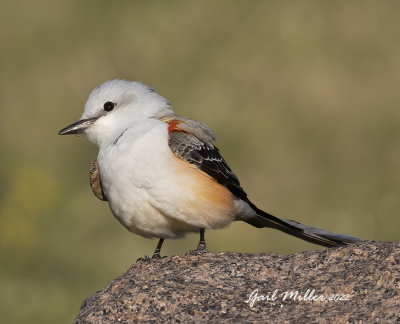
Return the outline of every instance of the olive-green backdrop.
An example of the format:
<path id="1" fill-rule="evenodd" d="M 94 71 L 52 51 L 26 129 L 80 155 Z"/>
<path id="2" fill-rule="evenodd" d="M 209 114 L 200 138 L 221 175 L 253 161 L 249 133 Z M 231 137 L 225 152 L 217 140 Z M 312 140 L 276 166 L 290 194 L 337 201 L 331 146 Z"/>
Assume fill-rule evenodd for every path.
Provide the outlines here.
<path id="1" fill-rule="evenodd" d="M 109 1 L 102 0 L 25 1 L 1 1 L 0 10 L 0 316 L 3 323 L 71 323 L 82 301 L 128 268 L 139 257 L 153 252 L 156 242 L 130 234 L 112 217 L 107 205 L 94 197 L 88 184 L 89 162 L 96 156 L 97 148 L 81 136 L 59 137 L 56 131 L 80 118 L 87 96 L 93 88 L 108 79 L 119 78 L 142 81 L 170 100 L 178 114 L 205 122 L 218 133 L 217 144 L 253 201 L 268 212 L 315 226 L 372 240 L 399 240 L 400 178 L 400 5 L 398 1 Z M 211 251 L 294 253 L 318 247 L 269 229 L 255 229 L 242 222 L 226 229 L 206 232 L 208 246 Z M 197 245 L 198 235 L 188 235 L 186 239 L 164 243 L 163 255 L 181 254 Z"/>

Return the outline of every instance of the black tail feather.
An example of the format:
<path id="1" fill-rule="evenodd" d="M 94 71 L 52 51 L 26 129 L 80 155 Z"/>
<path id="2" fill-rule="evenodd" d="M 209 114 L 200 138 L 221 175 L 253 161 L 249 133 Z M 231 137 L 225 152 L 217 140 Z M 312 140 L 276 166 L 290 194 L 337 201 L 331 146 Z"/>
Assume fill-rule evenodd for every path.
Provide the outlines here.
<path id="1" fill-rule="evenodd" d="M 257 212 L 257 216 L 244 221 L 258 228 L 268 227 L 280 230 L 288 234 L 309 242 L 327 247 L 335 247 L 363 241 L 363 240 L 353 237 L 341 234 L 337 234 L 302 224 L 292 220 L 281 219 L 265 212 L 257 208 L 254 204 L 250 203 L 251 207 Z"/>

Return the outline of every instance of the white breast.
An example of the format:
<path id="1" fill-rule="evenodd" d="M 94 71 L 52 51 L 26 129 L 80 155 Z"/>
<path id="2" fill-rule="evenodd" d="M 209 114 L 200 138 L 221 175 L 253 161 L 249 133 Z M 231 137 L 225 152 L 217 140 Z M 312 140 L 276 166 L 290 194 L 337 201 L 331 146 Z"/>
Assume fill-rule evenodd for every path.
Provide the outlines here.
<path id="1" fill-rule="evenodd" d="M 200 228 L 219 228 L 227 225 L 234 220 L 234 198 L 230 192 L 196 167 L 180 160 L 174 156 L 169 147 L 167 125 L 157 120 L 150 120 L 133 125 L 125 131 L 114 144 L 100 148 L 98 160 L 103 189 L 107 197 L 114 216 L 127 228 L 131 231 L 146 237 L 176 238 L 188 231 L 196 231 Z"/>

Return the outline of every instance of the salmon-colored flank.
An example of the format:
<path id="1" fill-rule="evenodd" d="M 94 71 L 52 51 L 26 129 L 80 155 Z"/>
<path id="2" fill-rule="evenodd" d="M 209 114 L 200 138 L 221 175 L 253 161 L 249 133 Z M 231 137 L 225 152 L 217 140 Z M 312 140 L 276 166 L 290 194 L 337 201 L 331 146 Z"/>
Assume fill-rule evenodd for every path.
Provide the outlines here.
<path id="1" fill-rule="evenodd" d="M 178 126 L 180 122 L 180 121 L 173 120 L 173 121 L 168 122 L 168 132 L 172 132 L 173 131 L 178 130 Z"/>
<path id="2" fill-rule="evenodd" d="M 195 196 L 196 200 L 190 199 L 184 199 L 187 197 L 182 197 L 182 205 L 195 213 L 197 215 L 201 215 L 207 228 L 212 227 L 210 226 L 219 227 L 223 224 L 228 225 L 226 224 L 233 220 L 234 210 L 234 198 L 231 192 L 224 186 L 220 184 L 213 178 L 201 170 L 196 166 L 180 159 L 176 157 L 173 157 L 179 170 L 179 177 L 185 180 L 186 191 L 191 193 L 191 196 Z"/>

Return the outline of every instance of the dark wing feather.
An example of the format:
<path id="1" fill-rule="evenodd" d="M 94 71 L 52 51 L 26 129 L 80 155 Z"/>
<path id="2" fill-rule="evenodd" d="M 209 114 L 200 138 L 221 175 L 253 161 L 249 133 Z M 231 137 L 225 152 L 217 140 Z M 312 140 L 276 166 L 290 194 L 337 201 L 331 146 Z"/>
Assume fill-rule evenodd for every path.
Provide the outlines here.
<path id="1" fill-rule="evenodd" d="M 182 131 L 173 131 L 169 133 L 169 145 L 172 152 L 179 158 L 197 166 L 201 170 L 209 175 L 219 183 L 226 187 L 237 197 L 247 201 L 247 195 L 242 188 L 238 179 L 222 157 L 219 152 L 218 148 L 211 144 L 205 143 L 193 135 Z"/>

